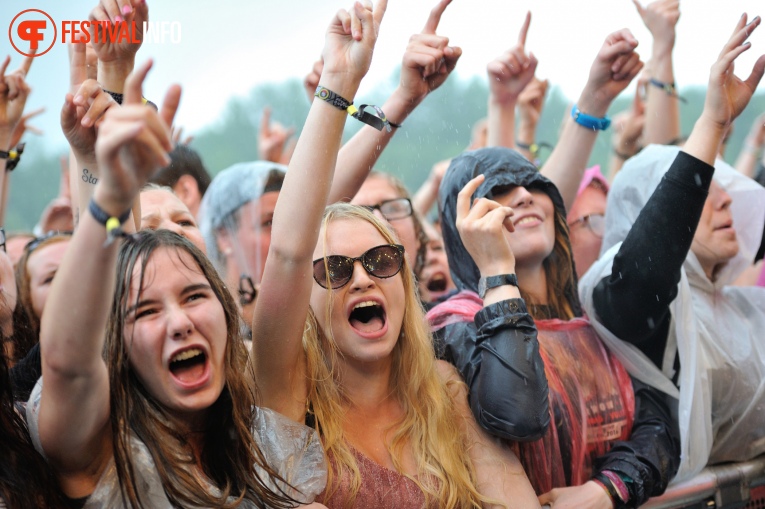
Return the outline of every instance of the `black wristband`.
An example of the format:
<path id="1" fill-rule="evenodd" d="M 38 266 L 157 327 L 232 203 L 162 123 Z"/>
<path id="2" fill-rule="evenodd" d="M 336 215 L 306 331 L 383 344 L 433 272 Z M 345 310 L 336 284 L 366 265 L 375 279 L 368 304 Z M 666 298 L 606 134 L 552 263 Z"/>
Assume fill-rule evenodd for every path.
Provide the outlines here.
<path id="1" fill-rule="evenodd" d="M 108 228 L 108 223 L 116 216 L 111 216 L 96 203 L 94 199 L 91 199 L 89 203 L 88 209 L 92 217 L 98 222 Z M 128 209 L 126 212 L 115 218 L 119 221 L 119 225 L 125 224 L 130 215 L 132 209 Z"/>
<path id="2" fill-rule="evenodd" d="M 8 151 L 4 151 L 0 150 L 0 159 L 7 159 L 5 171 L 13 171 L 20 161 L 20 157 L 23 152 L 25 147 L 25 143 L 19 143 L 16 148 Z"/>

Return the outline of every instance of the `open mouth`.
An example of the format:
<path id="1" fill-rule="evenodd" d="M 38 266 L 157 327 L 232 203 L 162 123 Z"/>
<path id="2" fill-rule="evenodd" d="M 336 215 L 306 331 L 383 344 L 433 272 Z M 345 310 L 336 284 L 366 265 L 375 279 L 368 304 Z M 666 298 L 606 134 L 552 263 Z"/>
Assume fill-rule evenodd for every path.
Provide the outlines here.
<path id="1" fill-rule="evenodd" d="M 384 308 L 380 303 L 373 301 L 364 301 L 355 305 L 349 316 L 349 322 L 354 329 L 366 334 L 378 332 L 384 328 L 386 321 L 386 314 Z"/>
<path id="2" fill-rule="evenodd" d="M 172 375 L 179 381 L 184 384 L 192 384 L 199 381 L 204 375 L 206 370 L 207 356 L 204 351 L 198 348 L 192 348 L 178 353 L 171 360 L 169 366 Z"/>
<path id="3" fill-rule="evenodd" d="M 441 273 L 435 273 L 429 280 L 426 285 L 429 292 L 438 293 L 444 292 L 447 288 L 448 283 L 445 275 Z"/>

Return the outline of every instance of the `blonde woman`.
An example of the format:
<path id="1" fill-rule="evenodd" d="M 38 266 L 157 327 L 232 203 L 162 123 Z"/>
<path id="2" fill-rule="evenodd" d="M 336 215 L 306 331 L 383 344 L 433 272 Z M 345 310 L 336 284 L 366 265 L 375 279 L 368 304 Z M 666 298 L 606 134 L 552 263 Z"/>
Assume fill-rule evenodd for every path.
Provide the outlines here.
<path id="1" fill-rule="evenodd" d="M 323 71 L 317 94 L 290 164 L 274 215 L 271 244 L 253 322 L 256 379 L 265 405 L 297 421 L 315 425 L 332 466 L 326 491 L 318 500 L 331 508 L 352 507 L 454 508 L 491 506 L 538 507 L 538 503 L 518 460 L 510 451 L 499 446 L 480 431 L 468 409 L 465 386 L 450 366 L 436 361 L 411 271 L 402 246 L 389 227 L 364 208 L 343 204 L 329 207 L 323 215 L 347 113 L 320 98 L 329 91 L 351 102 L 367 69 L 387 1 L 381 0 L 374 8 L 356 3 L 351 13 L 340 11 L 327 32 Z"/>

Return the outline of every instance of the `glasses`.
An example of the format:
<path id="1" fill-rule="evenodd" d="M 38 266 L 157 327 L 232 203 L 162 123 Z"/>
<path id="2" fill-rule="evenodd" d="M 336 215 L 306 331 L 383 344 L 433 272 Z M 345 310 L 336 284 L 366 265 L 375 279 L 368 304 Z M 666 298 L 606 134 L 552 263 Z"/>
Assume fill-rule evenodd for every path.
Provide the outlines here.
<path id="1" fill-rule="evenodd" d="M 381 245 L 370 249 L 360 256 L 355 258 L 339 255 L 334 255 L 314 260 L 313 265 L 313 278 L 322 288 L 328 288 L 328 281 L 331 289 L 340 289 L 352 279 L 355 262 L 360 261 L 367 273 L 375 277 L 383 279 L 393 277 L 400 271 L 403 264 L 404 246 L 392 244 L 390 245 Z"/>
<path id="2" fill-rule="evenodd" d="M 407 198 L 396 198 L 398 199 L 386 200 L 376 205 L 362 205 L 362 207 L 368 209 L 371 213 L 378 209 L 384 218 L 389 221 L 401 219 L 411 216 L 413 212 L 411 201 Z"/>
<path id="3" fill-rule="evenodd" d="M 43 242 L 54 237 L 63 236 L 67 236 L 71 237 L 73 232 L 69 231 L 51 231 L 41 236 L 37 237 L 30 241 L 25 245 L 24 250 L 29 253 L 33 251 Z"/>
<path id="4" fill-rule="evenodd" d="M 605 229 L 605 218 L 603 214 L 590 214 L 577 219 L 569 224 L 570 228 L 578 224 L 581 224 L 590 229 L 593 234 L 600 238 L 603 237 Z"/>
<path id="5" fill-rule="evenodd" d="M 0 248 L 1 248 L 3 252 L 7 252 L 6 243 L 6 236 L 4 228 L 0 227 Z"/>

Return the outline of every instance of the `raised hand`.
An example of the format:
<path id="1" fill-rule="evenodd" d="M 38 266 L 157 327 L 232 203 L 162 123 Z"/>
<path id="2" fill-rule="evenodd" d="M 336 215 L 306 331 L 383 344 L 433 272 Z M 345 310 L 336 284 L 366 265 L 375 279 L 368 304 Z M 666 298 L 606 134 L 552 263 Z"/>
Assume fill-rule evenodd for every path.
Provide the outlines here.
<path id="1" fill-rule="evenodd" d="M 368 0 L 363 0 L 363 4 L 357 0 L 354 4 L 351 12 L 340 9 L 327 30 L 323 52 L 324 68 L 322 74 L 322 82 L 328 78 L 332 81 L 341 76 L 342 80 L 353 94 L 370 67 L 373 51 L 379 32 L 380 25 L 387 6 L 387 0 L 379 0 L 375 6 Z M 334 91 L 342 95 L 348 92 Z M 352 96 L 346 98 L 352 101 Z"/>
<path id="2" fill-rule="evenodd" d="M 613 99 L 621 93 L 638 74 L 643 67 L 643 63 L 634 49 L 638 46 L 638 42 L 628 29 L 623 29 L 609 35 L 606 39 L 591 67 L 588 80 L 577 107 L 586 114 L 600 117 L 604 116 Z"/>
<path id="3" fill-rule="evenodd" d="M 155 171 L 170 164 L 169 152 L 173 150 L 170 129 L 179 105 L 181 92 L 180 87 L 176 85 L 170 86 L 159 112 L 142 104 L 142 85 L 153 63 L 149 61 L 131 73 L 126 82 L 123 107 L 110 109 L 100 127 L 96 147 L 96 153 L 101 176 L 95 192 L 98 203 L 104 207 L 111 206 L 115 214 L 120 214 L 129 208 L 141 188 Z"/>
<path id="4" fill-rule="evenodd" d="M 643 132 L 646 120 L 645 113 L 645 106 L 638 88 L 635 94 L 631 108 L 614 116 L 612 124 L 614 133 L 614 149 L 619 157 L 628 156 L 632 156 L 636 154 L 638 150 L 638 142 Z"/>
<path id="5" fill-rule="evenodd" d="M 514 227 L 511 218 L 514 213 L 512 208 L 501 205 L 495 201 L 484 198 L 480 198 L 471 205 L 472 196 L 484 180 L 484 176 L 480 175 L 466 184 L 458 195 L 456 207 L 456 225 L 463 243 L 479 269 L 483 277 L 515 272 L 515 257 L 505 236 L 505 229 L 513 233 Z"/>
<path id="6" fill-rule="evenodd" d="M 92 44 L 99 61 L 103 63 L 109 63 L 126 60 L 132 65 L 136 54 L 142 43 L 133 43 L 132 40 L 143 41 L 143 23 L 148 20 L 148 7 L 145 0 L 100 0 L 98 5 L 94 7 L 89 16 L 91 23 L 90 31 Z M 109 37 L 104 37 L 102 32 L 104 28 L 96 22 L 118 23 L 123 22 L 128 24 L 131 37 L 119 42 L 110 42 Z M 135 22 L 135 35 L 132 29 L 132 22 Z"/>
<path id="7" fill-rule="evenodd" d="M 277 122 L 271 123 L 271 109 L 267 107 L 264 109 L 258 134 L 258 150 L 260 159 L 273 162 L 288 164 L 294 145 L 287 146 L 287 143 L 293 135 L 295 131 L 293 127 L 287 128 Z"/>
<path id="8" fill-rule="evenodd" d="M 11 59 L 8 55 L 0 66 L 0 150 L 7 150 L 10 146 L 10 142 L 14 131 L 22 116 L 30 90 L 25 78 L 31 66 L 33 56 L 25 57 L 20 67 L 11 73 L 6 74 Z"/>
<path id="9" fill-rule="evenodd" d="M 65 102 L 61 112 L 61 125 L 63 132 L 73 151 L 75 156 L 81 164 L 87 165 L 91 168 L 95 168 L 95 146 L 97 135 L 97 128 L 102 121 L 105 114 L 110 108 L 118 106 L 111 96 L 102 90 L 98 82 L 87 78 L 86 59 L 86 49 L 84 44 L 75 44 L 71 46 L 70 61 L 70 84 L 74 92 L 66 95 Z"/>
<path id="10" fill-rule="evenodd" d="M 662 50 L 670 50 L 674 46 L 675 38 L 675 28 L 680 16 L 679 4 L 679 0 L 657 0 L 644 7 L 638 0 L 632 0 L 645 25 L 651 33 L 654 40 L 654 46 L 658 46 Z"/>
<path id="11" fill-rule="evenodd" d="M 520 31 L 517 44 L 499 57 L 488 64 L 487 69 L 490 91 L 492 100 L 502 104 L 515 103 L 518 97 L 534 76 L 538 61 L 532 53 L 526 53 L 525 48 L 527 35 L 531 19 L 531 13 L 528 12 Z"/>
<path id="12" fill-rule="evenodd" d="M 16 147 L 25 133 L 30 132 L 37 135 L 42 135 L 43 131 L 31 125 L 27 125 L 27 121 L 44 112 L 46 107 L 41 107 L 22 116 L 12 134 L 9 146 L 12 147 Z"/>
<path id="13" fill-rule="evenodd" d="M 189 145 L 193 141 L 194 137 L 193 135 L 189 135 L 184 138 L 183 135 L 183 127 L 172 126 L 171 131 L 171 135 L 173 146 L 175 147 L 179 145 Z"/>
<path id="14" fill-rule="evenodd" d="M 521 121 L 536 126 L 539 121 L 544 103 L 545 97 L 549 84 L 548 80 L 541 81 L 532 75 L 532 79 L 518 97 L 518 107 Z"/>
<path id="15" fill-rule="evenodd" d="M 306 75 L 303 81 L 303 85 L 309 99 L 309 103 L 313 101 L 315 92 L 320 80 L 324 65 L 323 58 L 321 58 L 313 64 L 311 71 Z"/>
<path id="16" fill-rule="evenodd" d="M 758 15 L 748 25 L 746 13 L 739 20 L 731 37 L 723 48 L 717 60 L 711 68 L 704 108 L 702 116 L 721 128 L 727 129 L 729 125 L 743 110 L 749 102 L 765 71 L 765 55 L 760 56 L 756 62 L 748 78 L 743 81 L 734 75 L 734 61 L 742 53 L 748 50 L 751 46 L 751 42 L 745 42 L 752 33 L 761 23 L 761 19 Z"/>
<path id="17" fill-rule="evenodd" d="M 420 102 L 428 94 L 443 84 L 455 67 L 462 53 L 461 47 L 449 46 L 449 39 L 436 34 L 439 22 L 446 8 L 453 0 L 441 0 L 432 10 L 421 33 L 412 35 L 403 58 L 401 73 L 400 87 L 406 94 L 406 99 L 412 102 Z"/>

